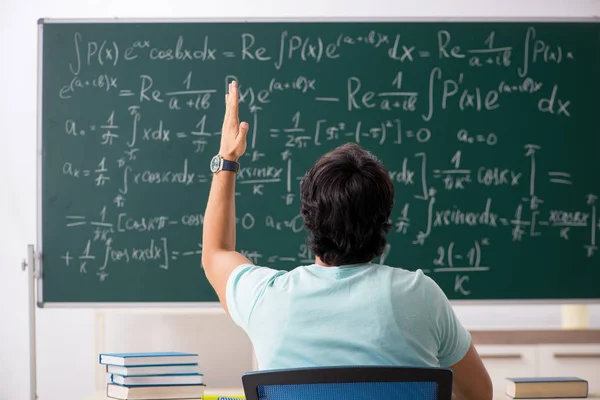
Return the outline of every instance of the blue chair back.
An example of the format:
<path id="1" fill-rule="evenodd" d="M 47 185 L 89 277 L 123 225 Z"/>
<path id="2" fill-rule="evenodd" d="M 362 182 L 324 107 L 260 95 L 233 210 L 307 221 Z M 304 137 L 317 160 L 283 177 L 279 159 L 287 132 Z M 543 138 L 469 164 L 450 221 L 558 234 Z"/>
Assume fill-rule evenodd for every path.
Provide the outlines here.
<path id="1" fill-rule="evenodd" d="M 365 367 L 326 367 L 277 370 L 250 372 L 243 375 L 242 379 L 246 400 L 369 400 L 374 399 L 397 400 L 451 400 L 452 392 L 453 373 L 450 369 L 442 368 L 424 368 L 364 366 Z"/>

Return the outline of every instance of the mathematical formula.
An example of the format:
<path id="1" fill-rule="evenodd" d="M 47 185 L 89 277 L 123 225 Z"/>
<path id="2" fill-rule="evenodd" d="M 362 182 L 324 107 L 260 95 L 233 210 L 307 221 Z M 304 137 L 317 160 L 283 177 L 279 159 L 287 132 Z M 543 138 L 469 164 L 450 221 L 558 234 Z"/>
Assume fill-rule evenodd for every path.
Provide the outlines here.
<path id="1" fill-rule="evenodd" d="M 225 89 L 232 78 L 239 81 L 240 109 L 249 122 L 248 147 L 237 176 L 236 195 L 238 204 L 237 233 L 242 238 L 255 232 L 287 238 L 292 242 L 284 254 L 264 240 L 264 246 L 249 246 L 238 238 L 239 251 L 255 263 L 286 268 L 314 262 L 314 256 L 307 247 L 299 207 L 299 183 L 309 163 L 305 155 L 317 156 L 347 141 L 355 142 L 382 156 L 397 191 L 390 241 L 379 261 L 393 263 L 407 247 L 413 252 L 426 252 L 426 263 L 417 266 L 433 277 L 440 274 L 455 274 L 454 292 L 469 297 L 468 281 L 473 274 L 488 274 L 500 267 L 487 255 L 493 247 L 518 248 L 543 239 L 554 246 L 577 242 L 580 255 L 587 260 L 597 259 L 600 216 L 597 211 L 597 188 L 589 187 L 559 160 L 540 163 L 539 156 L 552 149 L 529 136 L 498 127 L 498 120 L 509 125 L 514 109 L 555 119 L 557 125 L 572 121 L 578 110 L 570 90 L 536 72 L 573 69 L 578 56 L 575 50 L 552 41 L 530 26 L 516 44 L 492 30 L 479 38 L 477 47 L 461 45 L 450 30 L 439 30 L 427 47 L 418 46 L 411 36 L 367 30 L 361 35 L 304 36 L 289 29 L 278 32 L 277 47 L 246 31 L 225 42 L 209 35 L 191 38 L 183 35 L 159 41 L 141 37 L 121 41 L 88 36 L 78 32 L 73 35 L 71 58 L 62 62 L 67 77 L 50 96 L 55 101 L 78 105 L 81 99 L 103 98 L 92 119 L 74 113 L 61 121 L 57 134 L 80 148 L 99 149 L 100 157 L 80 157 L 61 154 L 61 164 L 51 172 L 72 185 L 90 188 L 104 206 L 62 215 L 64 226 L 81 244 L 63 249 L 60 264 L 84 274 L 96 274 L 100 283 L 132 264 L 166 270 L 183 263 L 200 264 L 204 205 L 211 181 L 208 163 L 218 147 Z M 155 208 L 151 213 L 139 212 L 137 201 L 162 204 L 175 191 L 198 197 L 196 209 Z M 369 71 L 339 70 L 334 79 L 321 77 L 314 67 L 339 69 L 363 50 L 376 60 Z M 553 193 L 564 193 L 577 188 L 567 207 L 553 202 Z M 239 69 L 260 64 L 261 79 L 246 78 Z M 214 64 L 233 66 L 207 79 L 202 69 Z M 173 68 L 173 73 L 154 74 L 140 65 L 161 65 L 161 72 Z M 394 72 L 378 72 L 377 63 L 395 63 Z M 169 150 L 168 167 L 152 158 Z M 461 238 L 448 233 L 455 227 L 471 234 Z M 460 124 L 448 123 L 449 115 L 459 116 Z M 178 236 L 194 237 L 183 247 Z M 244 209 L 245 201 L 265 206 Z M 475 115 L 486 115 L 475 124 L 468 121 Z M 487 157 L 480 154 L 505 154 L 501 157 Z M 295 73 L 285 73 L 293 65 Z"/>

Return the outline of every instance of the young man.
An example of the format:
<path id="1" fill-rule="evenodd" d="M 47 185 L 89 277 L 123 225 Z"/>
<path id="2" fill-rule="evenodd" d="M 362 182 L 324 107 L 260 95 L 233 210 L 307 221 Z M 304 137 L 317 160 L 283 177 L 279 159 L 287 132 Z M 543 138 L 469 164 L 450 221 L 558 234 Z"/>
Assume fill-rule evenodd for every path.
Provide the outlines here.
<path id="1" fill-rule="evenodd" d="M 419 270 L 414 272 L 372 263 L 382 253 L 390 227 L 389 221 L 394 201 L 394 187 L 384 166 L 370 153 L 355 144 L 346 144 L 323 156 L 306 174 L 301 184 L 301 211 L 309 238 L 308 244 L 316 257 L 314 265 L 298 267 L 289 272 L 253 265 L 247 258 L 236 252 L 235 187 L 237 160 L 245 153 L 248 124 L 238 120 L 238 88 L 234 81 L 229 87 L 219 155 L 210 163 L 214 175 L 204 219 L 202 263 L 208 279 L 214 288 L 222 305 L 236 323 L 248 333 L 256 352 L 259 368 L 268 369 L 346 365 L 439 366 L 452 368 L 454 372 L 454 394 L 457 399 L 492 400 L 491 380 L 471 342 L 470 334 L 458 321 L 446 296 L 436 283 Z"/>

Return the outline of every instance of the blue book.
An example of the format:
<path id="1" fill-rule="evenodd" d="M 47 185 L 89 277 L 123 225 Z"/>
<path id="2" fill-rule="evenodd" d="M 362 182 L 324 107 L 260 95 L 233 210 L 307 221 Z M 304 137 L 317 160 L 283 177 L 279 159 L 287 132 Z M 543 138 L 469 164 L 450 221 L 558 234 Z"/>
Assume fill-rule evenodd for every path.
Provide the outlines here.
<path id="1" fill-rule="evenodd" d="M 562 398 L 584 398 L 588 396 L 588 382 L 583 379 L 575 377 L 522 377 L 517 378 L 507 378 L 506 394 L 510 397 L 516 399 L 539 399 Z"/>
<path id="2" fill-rule="evenodd" d="M 148 366 L 143 365 L 137 366 L 130 366 L 108 365 L 106 367 L 106 372 L 116 375 L 127 376 L 137 376 L 160 375 L 179 375 L 200 373 L 198 364 L 184 364 L 178 365 L 170 365 Z"/>
<path id="3" fill-rule="evenodd" d="M 156 366 L 167 365 L 198 364 L 198 355 L 193 353 L 171 352 L 147 352 L 145 353 L 106 353 L 100 354 L 99 359 L 100 364 L 108 365 L 129 366 Z"/>
<path id="4" fill-rule="evenodd" d="M 203 374 L 172 375 L 137 376 L 123 376 L 111 374 L 108 374 L 108 382 L 123 386 L 161 386 L 190 385 L 203 385 Z"/>

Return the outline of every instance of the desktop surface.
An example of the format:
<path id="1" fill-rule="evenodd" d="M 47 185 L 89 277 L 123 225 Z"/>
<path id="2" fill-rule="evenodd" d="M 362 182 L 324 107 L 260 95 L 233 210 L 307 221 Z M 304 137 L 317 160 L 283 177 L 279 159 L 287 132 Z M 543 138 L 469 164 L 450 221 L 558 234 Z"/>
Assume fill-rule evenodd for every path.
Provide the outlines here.
<path id="1" fill-rule="evenodd" d="M 213 395 L 217 394 L 222 395 L 236 395 L 243 394 L 243 390 L 241 388 L 213 389 L 207 389 L 205 392 L 206 395 Z M 112 400 L 107 397 L 105 392 L 97 392 L 92 395 L 81 400 Z M 498 391 L 494 393 L 493 400 L 507 400 L 512 399 L 502 391 Z M 590 394 L 586 399 L 596 400 L 600 400 L 600 392 L 595 394 Z M 567 399 L 560 399 L 563 400 L 569 400 Z"/>

